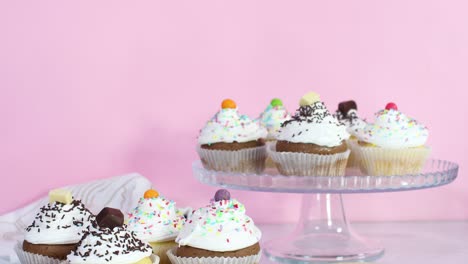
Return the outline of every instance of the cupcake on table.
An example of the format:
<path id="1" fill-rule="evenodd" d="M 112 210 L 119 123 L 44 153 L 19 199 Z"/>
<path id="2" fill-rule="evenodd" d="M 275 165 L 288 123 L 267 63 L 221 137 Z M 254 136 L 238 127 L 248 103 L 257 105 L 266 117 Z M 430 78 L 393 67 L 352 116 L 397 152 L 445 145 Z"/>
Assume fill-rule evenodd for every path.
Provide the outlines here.
<path id="1" fill-rule="evenodd" d="M 357 144 L 357 136 L 360 131 L 365 128 L 367 124 L 365 120 L 359 118 L 357 110 L 357 105 L 355 101 L 352 100 L 348 101 L 342 102 L 338 104 L 338 109 L 335 113 L 335 116 L 340 122 L 346 126 L 347 130 L 351 137 L 347 141 L 348 145 L 351 150 L 351 152 L 347 163 L 347 167 L 355 167 L 359 166 L 358 156 L 355 149 Z"/>
<path id="2" fill-rule="evenodd" d="M 282 100 L 275 98 L 270 101 L 270 104 L 266 108 L 260 115 L 257 120 L 262 126 L 266 128 L 268 133 L 266 139 L 266 144 L 268 145 L 272 144 L 276 144 L 277 137 L 281 127 L 283 123 L 291 118 L 290 114 L 288 112 L 284 106 Z M 275 167 L 273 161 L 268 157 L 266 161 L 266 167 Z"/>
<path id="3" fill-rule="evenodd" d="M 197 151 L 205 168 L 212 170 L 220 171 L 254 173 L 258 173 L 262 172 L 265 166 L 266 152 L 265 142 L 264 140 L 267 135 L 267 130 L 256 122 L 252 120 L 246 115 L 242 115 L 238 112 L 236 103 L 233 100 L 227 99 L 222 102 L 221 109 L 206 123 L 205 127 L 201 129 L 198 139 L 198 144 Z"/>
<path id="4" fill-rule="evenodd" d="M 399 175 L 419 173 L 430 153 L 430 148 L 425 145 L 429 135 L 427 127 L 399 111 L 396 103 L 388 103 L 385 108 L 376 113 L 374 123 L 368 125 L 363 129 L 358 132 L 358 153 L 361 159 L 360 166 L 364 173 L 371 175 Z"/>
<path id="5" fill-rule="evenodd" d="M 301 98 L 300 103 L 300 107 L 291 119 L 283 123 L 278 135 L 278 140 L 276 145 L 268 148 L 269 154 L 275 163 L 281 174 L 286 175 L 309 176 L 343 176 L 345 172 L 347 160 L 350 152 L 347 145 L 346 141 L 349 137 L 346 127 L 342 124 L 329 112 L 317 93 L 311 92 Z"/>
<path id="6" fill-rule="evenodd" d="M 73 264 L 83 264 L 87 263 L 100 264 L 155 264 L 159 263 L 159 257 L 152 255 L 152 250 L 150 245 L 138 239 L 134 233 L 128 230 L 124 224 L 124 217 L 122 212 L 118 209 L 105 207 L 97 216 L 96 219 L 82 238 L 75 250 L 67 256 L 68 263 Z"/>
<path id="7" fill-rule="evenodd" d="M 74 249 L 75 249 L 83 234 L 91 224 L 95 217 L 83 204 L 80 200 L 74 200 L 70 191 L 60 189 L 56 189 L 49 192 L 49 202 L 46 206 L 41 207 L 32 224 L 26 228 L 24 243 L 18 245 L 15 250 L 22 264 L 27 264 L 44 263 L 48 264 L 55 263 L 60 263 Z"/>
<path id="8" fill-rule="evenodd" d="M 182 211 L 178 210 L 176 207 L 176 203 L 160 195 L 156 190 L 150 189 L 144 193 L 144 197 L 139 200 L 137 206 L 129 215 L 128 225 L 128 230 L 133 231 L 138 238 L 150 244 L 153 249 L 153 253 L 159 256 L 161 264 L 169 264 L 170 262 L 166 254 L 167 250 L 177 245 L 175 239 L 179 233 L 185 222 L 185 218 Z"/>
<path id="9" fill-rule="evenodd" d="M 239 202 L 235 199 L 231 199 L 229 191 L 222 189 L 217 191 L 214 198 L 208 206 L 198 209 L 193 213 L 175 241 L 180 245 L 168 251 L 168 256 L 173 264 L 190 264 L 194 263 L 217 264 L 225 263 L 236 264 L 259 263 L 261 252 L 259 243 L 261 236 L 261 232 L 254 224 L 253 220 L 245 214 L 246 212 L 244 205 Z"/>

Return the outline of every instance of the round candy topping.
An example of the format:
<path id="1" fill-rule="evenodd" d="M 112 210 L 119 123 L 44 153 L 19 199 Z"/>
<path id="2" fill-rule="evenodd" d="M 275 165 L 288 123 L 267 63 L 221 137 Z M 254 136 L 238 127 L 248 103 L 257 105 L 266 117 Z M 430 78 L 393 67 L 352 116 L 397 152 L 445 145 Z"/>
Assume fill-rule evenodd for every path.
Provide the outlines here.
<path id="1" fill-rule="evenodd" d="M 218 190 L 215 194 L 215 198 L 214 196 L 215 201 L 228 200 L 230 200 L 230 192 L 228 190 L 224 189 L 222 189 Z"/>
<path id="2" fill-rule="evenodd" d="M 277 98 L 275 98 L 271 100 L 270 104 L 272 107 L 283 106 L 283 104 L 281 100 Z"/>
<path id="3" fill-rule="evenodd" d="M 155 198 L 159 197 L 159 193 L 155 190 L 154 189 L 151 189 L 147 190 L 144 194 L 144 198 L 146 199 Z"/>
<path id="4" fill-rule="evenodd" d="M 233 100 L 229 99 L 225 99 L 224 101 L 223 99 L 222 106 L 221 104 L 223 110 L 224 109 L 235 109 L 237 107 L 235 102 Z"/>
<path id="5" fill-rule="evenodd" d="M 390 102 L 386 105 L 385 109 L 388 110 L 398 110 L 398 108 L 396 104 L 392 102 Z"/>

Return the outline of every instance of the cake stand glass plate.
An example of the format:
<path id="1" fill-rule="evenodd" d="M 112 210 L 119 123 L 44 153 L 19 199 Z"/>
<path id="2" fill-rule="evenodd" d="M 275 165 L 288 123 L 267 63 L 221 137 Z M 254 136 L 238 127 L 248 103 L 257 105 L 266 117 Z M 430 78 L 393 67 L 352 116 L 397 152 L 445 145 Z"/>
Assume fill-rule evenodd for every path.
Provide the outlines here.
<path id="1" fill-rule="evenodd" d="M 287 176 L 280 175 L 275 169 L 267 169 L 261 174 L 248 174 L 213 171 L 204 169 L 200 160 L 193 162 L 193 174 L 200 182 L 210 185 L 233 189 L 269 192 L 303 193 L 301 212 L 298 222 L 294 231 L 290 234 L 265 243 L 264 250 L 267 257 L 275 261 L 285 263 L 334 263 L 356 261 L 370 261 L 380 258 L 384 253 L 384 248 L 376 242 L 362 237 L 353 231 L 346 218 L 342 194 L 353 193 L 391 192 L 414 190 L 442 186 L 455 180 L 458 173 L 458 165 L 452 162 L 441 160 L 428 160 L 420 174 L 396 176 L 370 176 L 361 174 L 359 169 L 348 169 L 345 177 Z"/>

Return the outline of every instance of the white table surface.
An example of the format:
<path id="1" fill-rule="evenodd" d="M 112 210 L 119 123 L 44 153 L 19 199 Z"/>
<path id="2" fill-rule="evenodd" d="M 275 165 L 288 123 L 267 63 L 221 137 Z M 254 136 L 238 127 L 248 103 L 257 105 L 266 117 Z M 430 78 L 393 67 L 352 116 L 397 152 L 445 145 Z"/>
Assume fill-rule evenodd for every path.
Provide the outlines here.
<path id="1" fill-rule="evenodd" d="M 369 223 L 352 223 L 353 229 L 363 236 L 379 241 L 385 249 L 384 257 L 372 263 L 385 264 L 464 264 L 468 263 L 468 221 L 458 222 L 403 222 Z M 273 224 L 269 225 L 259 225 L 263 233 L 263 241 L 269 240 L 287 233 L 293 229 L 295 225 L 282 225 Z M 261 264 L 273 263 L 263 256 Z"/>
<path id="2" fill-rule="evenodd" d="M 352 223 L 354 229 L 362 235 L 372 239 L 379 240 L 386 250 L 384 257 L 372 263 L 385 264 L 461 264 L 468 263 L 468 221 L 458 222 L 399 222 L 377 223 Z M 286 234 L 293 229 L 294 225 L 263 224 L 259 226 L 263 232 L 263 237 L 262 241 L 266 241 L 282 235 Z M 261 263 L 266 264 L 272 263 L 263 255 Z M 11 263 L 6 260 L 0 258 L 0 264 Z"/>

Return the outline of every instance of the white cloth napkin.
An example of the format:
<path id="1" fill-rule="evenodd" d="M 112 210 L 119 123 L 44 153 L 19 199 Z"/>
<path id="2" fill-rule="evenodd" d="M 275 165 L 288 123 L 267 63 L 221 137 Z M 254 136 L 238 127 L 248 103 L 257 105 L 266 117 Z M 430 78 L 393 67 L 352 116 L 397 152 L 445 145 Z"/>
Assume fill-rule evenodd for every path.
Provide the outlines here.
<path id="1" fill-rule="evenodd" d="M 71 191 L 75 199 L 80 199 L 87 207 L 91 211 L 96 214 L 104 207 L 109 207 L 118 208 L 125 214 L 129 212 L 136 206 L 139 199 L 147 189 L 151 188 L 151 182 L 146 178 L 136 173 L 100 180 L 78 185 L 62 187 Z M 0 216 L 0 263 L 19 263 L 18 259 L 13 249 L 15 244 L 18 241 L 23 239 L 23 230 L 32 222 L 40 207 L 48 203 L 48 197 L 44 197 L 22 208 L 4 215 Z"/>

